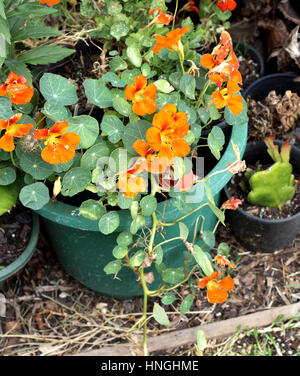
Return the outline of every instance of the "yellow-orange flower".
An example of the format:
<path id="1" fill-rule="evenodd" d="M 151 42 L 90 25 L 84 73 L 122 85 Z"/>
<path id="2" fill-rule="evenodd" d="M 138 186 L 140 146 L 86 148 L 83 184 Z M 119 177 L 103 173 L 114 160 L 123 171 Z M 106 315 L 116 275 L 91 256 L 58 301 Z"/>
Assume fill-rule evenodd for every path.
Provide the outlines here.
<path id="1" fill-rule="evenodd" d="M 55 5 L 60 3 L 61 0 L 40 0 L 41 4 L 47 4 L 49 6 Z"/>
<path id="2" fill-rule="evenodd" d="M 185 112 L 177 112 L 177 107 L 173 104 L 167 104 L 156 114 L 154 115 L 152 123 L 153 127 L 149 128 L 146 134 L 147 141 L 151 149 L 158 152 L 158 158 L 166 157 L 171 161 L 175 156 L 180 157 L 186 156 L 190 152 L 190 147 L 187 141 L 182 138 L 188 134 L 189 126 Z"/>
<path id="3" fill-rule="evenodd" d="M 228 297 L 229 296 L 228 291 L 232 290 L 234 286 L 234 282 L 232 278 L 228 276 L 219 281 L 216 279 L 220 277 L 220 272 L 216 272 L 211 274 L 211 276 L 202 278 L 199 283 L 199 287 L 202 289 L 206 287 L 207 289 L 207 293 L 208 301 L 213 304 L 216 303 L 221 303 L 225 302 Z"/>
<path id="4" fill-rule="evenodd" d="M 215 91 L 212 95 L 210 104 L 214 103 L 218 109 L 220 109 L 227 106 L 230 111 L 235 115 L 239 115 L 243 108 L 243 100 L 241 95 L 237 94 L 240 90 L 239 86 L 235 79 L 231 78 L 227 83 L 227 87 L 223 89 Z"/>
<path id="5" fill-rule="evenodd" d="M 8 120 L 0 120 L 0 133 L 2 129 L 3 130 L 6 130 L 5 131 L 4 135 L 0 138 L 0 149 L 2 149 L 7 152 L 11 152 L 15 149 L 14 140 L 15 136 L 17 138 L 21 138 L 25 135 L 30 132 L 33 127 L 33 125 L 28 123 L 24 124 L 15 124 L 22 119 L 22 113 L 18 113 L 12 117 Z"/>
<path id="6" fill-rule="evenodd" d="M 163 24 L 167 25 L 171 22 L 173 18 L 171 14 L 165 13 L 163 12 L 161 8 L 154 8 L 149 11 L 150 16 L 151 15 L 156 11 L 158 11 L 158 15 L 156 16 L 155 17 L 148 26 L 151 24 L 155 23 L 159 24 Z"/>
<path id="7" fill-rule="evenodd" d="M 41 140 L 46 139 L 45 143 L 46 147 L 42 151 L 41 155 L 43 160 L 51 164 L 66 163 L 74 158 L 76 148 L 80 141 L 80 136 L 76 134 L 71 132 L 65 133 L 68 127 L 68 123 L 64 121 L 55 123 L 50 129 L 39 129 L 35 130 L 34 135 L 36 139 Z"/>
<path id="8" fill-rule="evenodd" d="M 32 97 L 34 92 L 32 88 L 28 85 L 26 79 L 22 76 L 20 76 L 13 72 L 10 72 L 4 84 L 0 84 L 0 96 L 8 96 L 13 104 L 21 105 L 29 103 Z"/>
<path id="9" fill-rule="evenodd" d="M 157 107 L 155 100 L 157 91 L 157 87 L 152 83 L 147 86 L 147 79 L 142 74 L 134 78 L 134 85 L 131 84 L 126 87 L 125 91 L 125 95 L 128 100 L 133 102 L 133 106 L 132 109 L 134 113 L 140 116 L 144 116 L 147 114 L 152 114 L 156 111 Z"/>
<path id="10" fill-rule="evenodd" d="M 187 26 L 183 28 L 179 28 L 169 32 L 164 36 L 157 34 L 155 36 L 156 40 L 156 44 L 154 48 L 153 47 L 153 52 L 156 54 L 164 48 L 166 48 L 169 50 L 176 51 L 182 53 L 183 49 L 183 47 L 181 41 L 181 37 L 190 30 L 190 26 Z"/>

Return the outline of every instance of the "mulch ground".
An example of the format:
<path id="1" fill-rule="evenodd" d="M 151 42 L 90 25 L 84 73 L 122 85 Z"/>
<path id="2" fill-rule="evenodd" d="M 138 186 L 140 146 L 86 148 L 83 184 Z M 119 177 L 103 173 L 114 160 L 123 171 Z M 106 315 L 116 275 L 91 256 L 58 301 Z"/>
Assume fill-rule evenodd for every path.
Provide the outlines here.
<path id="1" fill-rule="evenodd" d="M 0 355 L 75 355 L 84 351 L 96 350 L 105 346 L 141 342 L 141 332 L 127 333 L 131 326 L 139 319 L 142 306 L 142 298 L 121 301 L 103 297 L 85 287 L 65 272 L 58 262 L 44 232 L 42 230 L 37 248 L 32 259 L 22 271 L 6 283 L 0 292 Z M 184 287 L 176 290 L 177 302 L 165 307 L 172 326 L 166 329 L 151 319 L 149 323 L 149 337 L 171 330 L 178 330 L 240 316 L 266 309 L 294 303 L 300 301 L 299 285 L 300 281 L 300 235 L 288 249 L 278 251 L 272 254 L 251 253 L 242 248 L 232 236 L 229 228 L 220 227 L 217 234 L 218 242 L 227 241 L 231 246 L 231 259 L 239 266 L 231 274 L 235 282 L 235 288 L 230 294 L 230 299 L 221 305 L 209 305 L 204 291 L 199 289 L 189 314 L 183 315 L 179 312 L 180 300 L 191 291 Z M 244 332 L 234 337 L 210 341 L 204 355 L 218 355 L 226 350 L 227 354 L 236 353 L 244 354 L 256 345 L 253 336 L 248 338 Z M 300 341 L 299 324 L 296 328 L 285 330 L 277 329 L 276 334 L 283 355 L 293 355 L 300 350 Z M 176 348 L 159 355 L 195 355 L 194 346 Z M 153 300 L 149 305 L 148 313 L 152 312 Z"/>

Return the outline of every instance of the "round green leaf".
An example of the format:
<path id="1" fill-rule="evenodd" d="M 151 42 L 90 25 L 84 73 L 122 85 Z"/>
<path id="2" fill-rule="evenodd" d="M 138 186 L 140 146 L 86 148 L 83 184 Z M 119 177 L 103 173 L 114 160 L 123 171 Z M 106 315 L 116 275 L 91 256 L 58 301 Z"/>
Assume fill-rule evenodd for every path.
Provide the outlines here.
<path id="1" fill-rule="evenodd" d="M 42 113 L 55 122 L 67 120 L 70 116 L 70 112 L 65 106 L 61 104 L 56 101 L 51 100 L 47 100 L 44 105 L 44 110 L 43 108 Z"/>
<path id="2" fill-rule="evenodd" d="M 123 258 L 126 256 L 128 252 L 128 248 L 126 246 L 116 245 L 118 246 L 114 247 L 113 252 L 113 256 L 118 259 L 122 259 Z"/>
<path id="3" fill-rule="evenodd" d="M 77 102 L 78 99 L 75 86 L 66 78 L 55 74 L 49 73 L 45 73 L 40 80 L 40 90 L 42 94 L 46 100 L 52 100 L 56 102 L 60 105 L 71 105 Z"/>
<path id="4" fill-rule="evenodd" d="M 142 210 L 142 214 L 145 216 L 150 216 L 154 213 L 157 208 L 157 201 L 155 197 L 151 195 L 149 195 L 144 197 L 143 197 L 140 203 L 141 208 Z"/>
<path id="5" fill-rule="evenodd" d="M 145 252 L 142 250 L 138 250 L 134 255 L 130 257 L 129 264 L 133 267 L 135 268 L 141 266 L 144 260 L 145 256 Z"/>
<path id="6" fill-rule="evenodd" d="M 106 235 L 111 233 L 115 231 L 119 226 L 120 222 L 119 214 L 115 211 L 111 211 L 102 216 L 99 222 L 99 231 Z"/>
<path id="7" fill-rule="evenodd" d="M 131 233 L 128 231 L 124 231 L 120 233 L 117 238 L 117 244 L 121 246 L 126 247 L 130 245 L 133 241 L 133 237 Z"/>
<path id="8" fill-rule="evenodd" d="M 104 215 L 106 211 L 104 206 L 98 202 L 94 200 L 90 199 L 91 200 L 84 201 L 81 205 L 79 209 L 80 212 L 82 216 L 88 219 L 93 220 L 98 220 Z"/>
<path id="9" fill-rule="evenodd" d="M 22 189 L 19 196 L 21 202 L 24 206 L 29 208 L 33 210 L 38 210 L 40 209 L 49 202 L 50 198 L 49 193 L 49 191 L 45 184 L 44 184 L 40 182 L 23 187 Z"/>
<path id="10" fill-rule="evenodd" d="M 5 167 L 5 168 L 0 169 L 0 186 L 6 186 L 12 184 L 16 179 L 16 172 L 13 168 L 9 167 Z"/>
<path id="11" fill-rule="evenodd" d="M 113 98 L 112 103 L 115 110 L 122 115 L 127 117 L 131 114 L 132 110 L 131 112 L 132 105 L 125 99 L 121 97 L 117 97 L 117 96 Z"/>
<path id="12" fill-rule="evenodd" d="M 106 108 L 111 106 L 112 104 L 112 95 L 110 90 L 98 80 L 92 79 L 86 79 L 84 82 L 85 93 L 90 102 L 95 105 L 101 108 Z"/>
<path id="13" fill-rule="evenodd" d="M 183 270 L 175 268 L 168 268 L 163 271 L 162 277 L 164 281 L 173 285 L 178 283 L 182 281 L 184 278 L 184 274 Z"/>
<path id="14" fill-rule="evenodd" d="M 16 150 L 20 165 L 23 171 L 29 174 L 35 179 L 39 180 L 43 180 L 49 177 L 53 172 L 53 165 L 50 164 L 46 162 L 41 158 L 40 154 L 38 154 L 31 152 L 24 152 L 21 148 L 17 148 Z"/>
<path id="15" fill-rule="evenodd" d="M 70 170 L 64 175 L 62 183 L 62 192 L 61 190 L 62 195 L 67 196 L 73 196 L 85 190 L 87 186 L 91 181 L 92 176 L 91 172 L 85 169 L 78 167 L 77 167 Z"/>
<path id="16" fill-rule="evenodd" d="M 110 151 L 108 147 L 104 144 L 106 143 L 100 143 L 93 146 L 85 152 L 81 159 L 81 167 L 87 169 L 92 170 L 96 168 L 98 160 L 103 157 L 109 156 Z"/>
<path id="17" fill-rule="evenodd" d="M 122 139 L 125 128 L 125 127 L 121 121 L 117 116 L 113 115 L 108 115 L 103 117 L 102 121 L 100 126 L 103 132 L 107 135 L 110 142 L 115 143 L 116 143 Z"/>
<path id="18" fill-rule="evenodd" d="M 95 142 L 99 134 L 99 126 L 98 121 L 94 118 L 90 116 L 86 115 L 79 115 L 81 116 L 76 116 L 69 119 L 68 122 L 69 123 L 68 132 L 72 132 L 78 134 L 80 137 L 80 142 L 77 149 L 86 149 L 92 146 Z"/>
<path id="19" fill-rule="evenodd" d="M 172 293 L 167 293 L 162 299 L 161 301 L 164 305 L 168 305 L 172 304 L 175 300 L 176 298 L 174 294 Z"/>
<path id="20" fill-rule="evenodd" d="M 122 264 L 121 260 L 116 260 L 109 262 L 104 268 L 104 272 L 109 275 L 109 274 L 113 274 L 113 275 L 117 274 L 120 270 L 122 266 Z"/>
<path id="21" fill-rule="evenodd" d="M 199 265 L 206 276 L 210 276 L 214 271 L 211 263 L 208 257 L 204 251 L 197 245 L 194 245 L 194 251 L 193 255 L 198 265 Z"/>

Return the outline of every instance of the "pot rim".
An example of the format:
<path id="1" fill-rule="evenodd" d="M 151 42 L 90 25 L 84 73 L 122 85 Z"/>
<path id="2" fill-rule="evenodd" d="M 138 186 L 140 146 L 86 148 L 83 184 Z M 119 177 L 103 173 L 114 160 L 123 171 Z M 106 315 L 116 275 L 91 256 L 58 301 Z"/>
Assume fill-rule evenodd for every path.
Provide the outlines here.
<path id="1" fill-rule="evenodd" d="M 299 76 L 293 73 L 272 73 L 274 74 L 265 75 L 256 79 L 255 81 L 244 90 L 242 94 L 245 99 L 251 90 L 252 91 L 257 85 L 262 83 L 263 82 L 275 79 L 282 78 L 295 78 Z M 300 86 L 300 81 L 299 83 L 299 88 Z"/>
<path id="2" fill-rule="evenodd" d="M 249 213 L 242 209 L 243 208 L 237 207 L 236 211 L 248 218 L 263 223 L 267 224 L 276 223 L 280 224 L 281 223 L 292 221 L 297 218 L 300 217 L 300 212 L 297 213 L 292 216 L 280 219 L 271 219 L 261 218 Z M 229 193 L 227 188 L 228 184 L 228 183 L 224 186 L 224 191 L 226 195 L 227 199 L 229 199 L 232 197 Z M 293 150 L 297 151 L 300 149 L 292 144 L 291 146 Z M 282 144 L 283 142 L 279 140 L 275 140 L 275 144 L 277 143 Z M 252 143 L 247 143 L 248 146 Z"/>
<path id="3" fill-rule="evenodd" d="M 98 221 L 93 221 L 81 216 L 77 207 L 58 201 L 54 202 L 50 201 L 41 209 L 35 212 L 45 218 L 65 226 L 83 230 L 94 231 L 99 232 Z M 233 126 L 230 139 L 228 145 L 221 158 L 216 165 L 210 172 L 209 175 L 225 169 L 227 163 L 230 163 L 236 160 L 231 141 L 238 145 L 240 152 L 242 158 L 247 144 L 248 123 L 244 123 L 243 125 Z M 228 171 L 219 175 L 215 175 L 206 180 L 212 192 L 213 196 L 220 192 L 233 175 Z M 165 219 L 168 221 L 178 218 L 178 209 L 172 205 L 172 198 L 165 201 L 158 203 L 158 212 L 165 213 Z M 130 213 L 128 209 L 116 209 L 120 216 L 120 223 L 118 231 L 123 231 L 128 229 L 128 223 L 130 219 Z M 194 205 L 199 204 L 205 199 L 206 195 L 204 192 L 203 198 Z M 151 217 L 147 217 L 146 224 L 151 223 Z"/>
<path id="4" fill-rule="evenodd" d="M 40 224 L 38 215 L 32 211 L 32 228 L 30 237 L 28 243 L 26 247 L 22 253 L 17 259 L 0 271 L 0 282 L 4 281 L 15 274 L 27 264 L 31 258 L 35 250 L 39 235 Z"/>

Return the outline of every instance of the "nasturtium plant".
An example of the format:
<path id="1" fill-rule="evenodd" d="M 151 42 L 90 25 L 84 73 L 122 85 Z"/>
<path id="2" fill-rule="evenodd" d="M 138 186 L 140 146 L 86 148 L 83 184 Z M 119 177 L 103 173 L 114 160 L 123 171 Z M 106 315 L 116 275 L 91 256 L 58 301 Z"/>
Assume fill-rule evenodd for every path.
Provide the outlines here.
<path id="1" fill-rule="evenodd" d="M 144 295 L 144 311 L 134 328 L 144 328 L 144 354 L 147 355 L 147 303 L 150 296 L 161 298 L 162 306 L 155 302 L 152 317 L 162 325 L 171 325 L 164 307 L 178 301 L 172 290 L 186 283 L 189 290 L 179 307 L 179 312 L 186 313 L 191 309 L 196 294 L 206 287 L 209 303 L 224 303 L 233 287 L 233 279 L 226 275 L 226 267 L 233 268 L 226 246 L 216 247 L 215 231 L 219 222 L 225 224 L 225 209 L 236 209 L 236 200 L 218 207 L 211 176 L 242 172 L 244 168 L 236 145 L 232 142 L 232 163 L 206 176 L 197 167 L 198 158 L 208 152 L 217 160 L 221 159 L 226 138 L 218 122 L 224 119 L 231 127 L 243 127 L 247 122 L 247 106 L 240 93 L 242 82 L 238 59 L 234 51 L 230 35 L 223 26 L 230 14 L 209 1 L 201 2 L 196 12 L 220 21 L 220 31 L 214 30 L 213 40 L 208 39 L 208 25 L 194 25 L 190 17 L 183 18 L 184 10 L 169 14 L 164 0 L 121 1 L 105 0 L 96 6 L 96 2 L 81 1 L 79 23 L 86 19 L 95 26 L 90 30 L 79 28 L 82 39 L 86 34 L 97 39 L 102 47 L 93 70 L 98 72 L 96 76 L 89 76 L 77 81 L 52 72 L 42 72 L 31 82 L 31 73 L 26 64 L 48 64 L 67 56 L 74 51 L 54 44 L 48 45 L 43 44 L 21 53 L 9 47 L 9 55 L 0 61 L 3 66 L 0 76 L 0 213 L 10 210 L 17 200 L 32 210 L 40 210 L 52 200 L 52 205 L 67 201 L 76 203 L 80 220 L 95 224 L 103 239 L 103 244 L 99 244 L 99 252 L 106 247 L 107 236 L 116 240 L 113 247 L 104 250 L 112 259 L 103 269 L 109 278 L 119 278 L 124 268 L 129 268 L 137 277 Z M 10 1 L 0 0 L 0 23 L 6 46 L 16 46 L 15 42 L 27 37 L 52 38 L 60 33 L 46 25 L 38 26 L 30 19 L 38 17 L 57 16 L 63 4 L 45 6 L 38 2 L 21 1 L 14 7 Z M 170 260 L 165 251 L 172 246 L 182 247 L 182 258 L 173 266 L 169 265 Z M 209 229 L 203 209 L 209 209 L 216 217 L 216 227 Z M 196 51 L 208 40 L 209 49 L 200 54 Z M 19 26 L 12 29 L 12 21 L 17 19 Z M 7 197 L 3 205 L 2 197 Z"/>

